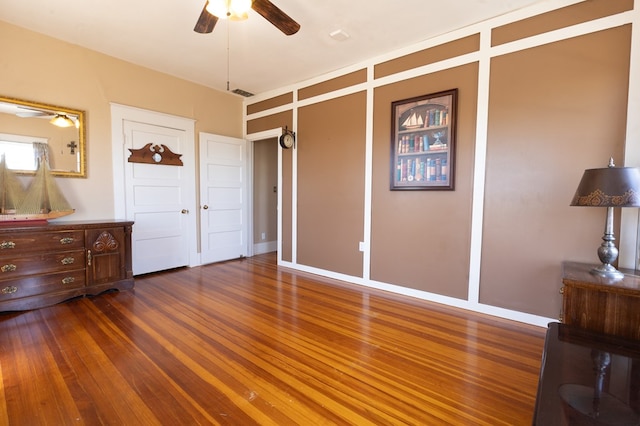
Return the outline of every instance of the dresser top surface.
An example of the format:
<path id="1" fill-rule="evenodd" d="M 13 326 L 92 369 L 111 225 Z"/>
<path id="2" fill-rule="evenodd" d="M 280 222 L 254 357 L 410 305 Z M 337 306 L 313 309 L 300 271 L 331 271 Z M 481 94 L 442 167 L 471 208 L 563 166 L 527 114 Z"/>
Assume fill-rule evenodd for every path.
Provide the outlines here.
<path id="1" fill-rule="evenodd" d="M 26 222 L 21 222 L 17 223 L 11 222 L 4 222 L 0 223 L 0 234 L 18 232 L 41 231 L 72 230 L 90 229 L 99 228 L 114 227 L 131 226 L 135 222 L 124 220 L 102 220 L 100 221 L 76 221 L 54 222 L 36 222 L 32 223 Z"/>
<path id="2" fill-rule="evenodd" d="M 590 273 L 591 269 L 598 265 L 592 264 L 568 261 L 562 263 L 562 278 L 564 284 L 577 284 L 587 286 L 597 286 L 601 288 L 606 287 L 621 289 L 640 290 L 640 273 L 634 270 L 621 268 L 619 270 L 624 273 L 623 279 L 609 279 Z"/>

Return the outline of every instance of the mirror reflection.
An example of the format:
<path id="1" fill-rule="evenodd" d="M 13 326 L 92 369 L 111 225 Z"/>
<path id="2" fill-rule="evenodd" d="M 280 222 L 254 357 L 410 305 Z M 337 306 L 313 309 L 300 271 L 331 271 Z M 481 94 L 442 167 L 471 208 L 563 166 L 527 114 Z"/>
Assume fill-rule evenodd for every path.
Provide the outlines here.
<path id="1" fill-rule="evenodd" d="M 4 155 L 6 166 L 19 174 L 34 174 L 40 161 L 47 161 L 54 176 L 78 177 L 86 177 L 85 164 L 85 132 L 84 111 L 10 98 L 0 97 L 0 155 Z"/>

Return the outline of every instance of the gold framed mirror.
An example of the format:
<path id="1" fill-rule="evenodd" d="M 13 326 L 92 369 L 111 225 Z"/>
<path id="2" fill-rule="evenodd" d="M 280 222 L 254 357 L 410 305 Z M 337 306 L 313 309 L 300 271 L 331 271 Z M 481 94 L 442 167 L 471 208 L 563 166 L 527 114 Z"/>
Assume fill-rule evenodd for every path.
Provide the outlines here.
<path id="1" fill-rule="evenodd" d="M 0 155 L 4 155 L 6 166 L 19 174 L 35 174 L 39 161 L 47 161 L 53 176 L 86 178 L 86 170 L 85 112 L 81 110 L 0 96 Z"/>

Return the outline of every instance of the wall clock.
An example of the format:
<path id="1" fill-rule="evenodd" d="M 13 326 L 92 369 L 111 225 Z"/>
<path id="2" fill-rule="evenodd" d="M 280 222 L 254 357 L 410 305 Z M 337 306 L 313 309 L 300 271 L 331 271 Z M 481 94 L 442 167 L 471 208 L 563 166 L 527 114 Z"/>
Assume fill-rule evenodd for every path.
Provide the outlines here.
<path id="1" fill-rule="evenodd" d="M 295 142 L 295 133 L 285 128 L 284 132 L 280 137 L 279 142 L 282 148 L 285 149 L 289 149 L 293 147 Z"/>

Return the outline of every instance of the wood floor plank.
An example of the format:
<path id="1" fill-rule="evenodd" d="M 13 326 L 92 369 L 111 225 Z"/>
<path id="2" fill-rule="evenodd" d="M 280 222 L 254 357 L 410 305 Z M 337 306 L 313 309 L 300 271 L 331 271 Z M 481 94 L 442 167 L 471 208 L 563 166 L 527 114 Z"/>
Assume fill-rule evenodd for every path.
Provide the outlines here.
<path id="1" fill-rule="evenodd" d="M 10 425 L 215 425 L 522 425 L 531 424 L 545 329 L 494 318 L 277 267 L 273 253 L 252 258 L 137 277 L 135 290 L 72 301 L 49 308 L 0 316 L 0 423 Z"/>

